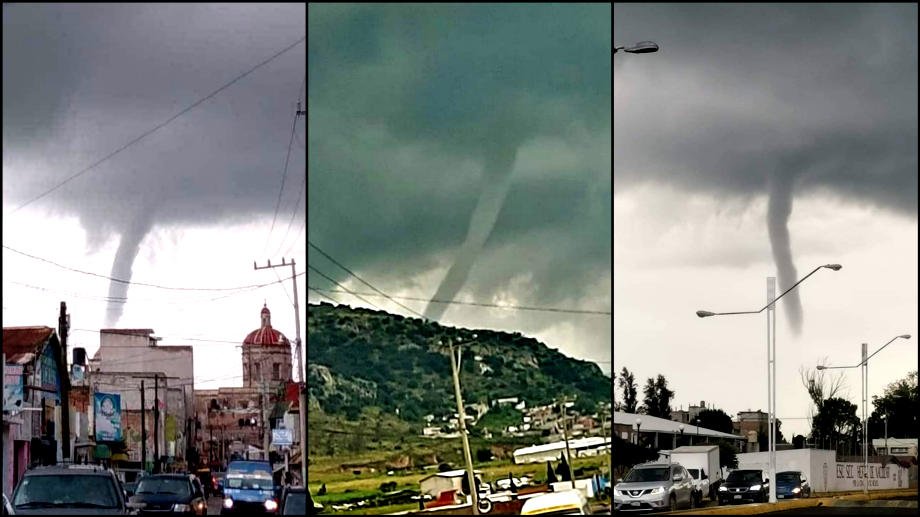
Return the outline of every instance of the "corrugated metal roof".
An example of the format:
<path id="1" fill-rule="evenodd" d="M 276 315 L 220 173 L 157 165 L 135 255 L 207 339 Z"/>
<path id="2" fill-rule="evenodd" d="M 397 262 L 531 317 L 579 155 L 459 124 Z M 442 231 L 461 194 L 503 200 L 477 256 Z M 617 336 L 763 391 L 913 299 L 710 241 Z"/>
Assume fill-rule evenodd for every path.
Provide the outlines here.
<path id="1" fill-rule="evenodd" d="M 41 352 L 41 348 L 55 333 L 54 329 L 46 326 L 27 326 L 25 327 L 4 327 L 0 343 L 7 362 L 13 364 L 25 364 L 31 362 L 37 354 Z"/>
<path id="2" fill-rule="evenodd" d="M 687 424 L 648 415 L 622 412 L 614 412 L 614 424 L 627 425 L 635 429 L 636 418 L 641 418 L 641 432 L 658 432 L 674 434 L 680 434 L 680 425 L 684 425 L 684 435 L 694 435 L 716 437 L 735 439 L 744 439 L 744 437 Z"/>
<path id="3" fill-rule="evenodd" d="M 108 329 L 101 329 L 100 333 L 116 334 L 127 335 L 144 336 L 148 336 L 154 333 L 154 329 L 119 329 L 112 328 Z"/>
<path id="4" fill-rule="evenodd" d="M 512 452 L 514 456 L 559 450 L 565 450 L 565 440 L 556 442 L 532 446 L 519 449 Z M 569 439 L 569 449 L 576 449 L 588 447 L 593 447 L 610 443 L 610 438 L 598 437 L 588 437 L 579 439 Z"/>

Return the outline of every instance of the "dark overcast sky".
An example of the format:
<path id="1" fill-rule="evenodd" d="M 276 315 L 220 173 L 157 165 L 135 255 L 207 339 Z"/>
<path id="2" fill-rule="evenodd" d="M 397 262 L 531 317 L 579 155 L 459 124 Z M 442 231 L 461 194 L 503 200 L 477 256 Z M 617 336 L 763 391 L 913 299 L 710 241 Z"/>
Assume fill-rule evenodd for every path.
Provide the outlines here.
<path id="1" fill-rule="evenodd" d="M 917 207 L 917 6 L 912 4 L 776 5 L 617 4 L 613 14 L 617 45 L 652 39 L 662 45 L 660 53 L 644 55 L 618 54 L 615 59 L 616 89 L 615 142 L 615 189 L 645 182 L 665 182 L 690 190 L 748 196 L 766 192 L 765 178 L 773 174 L 794 175 L 801 190 L 825 188 L 842 197 L 913 213 Z"/>
<path id="2" fill-rule="evenodd" d="M 11 210 L 109 153 L 255 65 L 305 36 L 305 5 L 290 4 L 95 4 L 4 4 L 3 119 L 4 212 Z M 305 42 L 118 155 L 36 204 L 54 212 L 79 216 L 94 243 L 116 231 L 144 205 L 163 224 L 215 224 L 232 219 L 247 219 L 258 213 L 273 213 L 297 97 L 304 81 Z M 289 167 L 298 172 L 286 200 L 291 210 L 303 177 L 303 152 Z"/>
<path id="3" fill-rule="evenodd" d="M 487 303 L 507 298 L 519 304 L 609 310 L 611 187 L 610 181 L 611 37 L 610 5 L 310 5 L 308 9 L 309 174 L 309 238 L 385 290 L 409 292 L 422 297 L 433 295 L 464 240 L 478 197 L 492 180 L 482 169 L 493 152 L 516 152 L 508 194 L 493 231 L 458 297 Z M 481 309 L 452 308 L 446 313 L 447 323 L 498 327 L 530 333 L 575 325 L 581 335 L 552 344 L 573 353 L 608 356 L 610 319 L 540 313 L 501 314 Z M 346 275 L 329 265 L 323 271 L 342 280 Z M 327 287 L 329 283 L 311 274 L 310 284 Z M 322 260 L 310 253 L 311 264 L 319 267 Z M 424 304 L 409 305 L 422 313 Z"/>

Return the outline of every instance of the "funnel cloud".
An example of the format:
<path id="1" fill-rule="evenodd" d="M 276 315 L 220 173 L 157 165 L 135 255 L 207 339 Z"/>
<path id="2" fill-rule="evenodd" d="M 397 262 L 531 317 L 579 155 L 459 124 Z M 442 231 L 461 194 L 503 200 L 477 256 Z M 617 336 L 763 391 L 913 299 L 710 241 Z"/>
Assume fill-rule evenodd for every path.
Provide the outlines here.
<path id="1" fill-rule="evenodd" d="M 513 147 L 497 149 L 486 158 L 483 174 L 483 191 L 470 220 L 467 236 L 450 268 L 435 293 L 434 300 L 452 300 L 464 285 L 476 259 L 492 232 L 510 186 L 516 151 Z M 427 319 L 438 321 L 449 306 L 447 304 L 430 302 L 424 314 Z"/>
<path id="2" fill-rule="evenodd" d="M 133 263 L 139 252 L 141 243 L 150 230 L 154 221 L 153 212 L 148 209 L 139 209 L 130 225 L 125 228 L 120 237 L 120 242 L 114 260 L 111 273 L 111 278 L 127 282 L 131 280 Z M 123 313 L 128 291 L 129 284 L 111 280 L 108 294 L 109 298 L 106 314 L 106 326 L 110 328 L 115 327 Z"/>
<path id="3" fill-rule="evenodd" d="M 773 256 L 778 273 L 778 295 L 790 287 L 797 279 L 797 273 L 793 260 L 788 223 L 792 211 L 793 197 L 793 177 L 782 173 L 778 173 L 771 176 L 768 181 L 770 185 L 767 217 L 768 229 Z M 796 335 L 801 333 L 803 319 L 802 306 L 798 288 L 785 295 L 782 301 L 789 321 L 789 326 Z"/>

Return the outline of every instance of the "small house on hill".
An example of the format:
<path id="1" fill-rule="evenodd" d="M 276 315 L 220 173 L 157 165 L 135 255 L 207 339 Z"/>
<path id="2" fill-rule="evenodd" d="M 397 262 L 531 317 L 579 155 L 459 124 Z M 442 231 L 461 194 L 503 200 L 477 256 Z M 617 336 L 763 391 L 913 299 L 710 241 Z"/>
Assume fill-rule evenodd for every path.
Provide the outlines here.
<path id="1" fill-rule="evenodd" d="M 440 492 L 447 490 L 461 490 L 463 477 L 467 475 L 466 469 L 458 469 L 430 475 L 420 480 L 420 490 L 422 494 L 426 494 L 437 497 Z M 477 477 L 481 476 L 482 472 L 474 469 L 474 473 Z"/>

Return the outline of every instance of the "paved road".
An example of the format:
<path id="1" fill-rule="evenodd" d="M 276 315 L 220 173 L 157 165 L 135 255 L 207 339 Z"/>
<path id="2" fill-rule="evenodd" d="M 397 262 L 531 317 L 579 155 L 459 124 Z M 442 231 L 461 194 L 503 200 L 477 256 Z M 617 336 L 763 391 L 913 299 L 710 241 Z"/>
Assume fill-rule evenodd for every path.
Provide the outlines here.
<path id="1" fill-rule="evenodd" d="M 816 507 L 782 511 L 769 513 L 769 515 L 791 515 L 852 516 L 876 515 L 893 516 L 917 516 L 917 508 L 872 507 L 859 507 L 855 506 L 849 507 L 836 507 Z"/>
<path id="2" fill-rule="evenodd" d="M 222 497 L 210 497 L 208 501 L 208 516 L 216 516 L 220 514 L 220 512 L 222 501 Z"/>

